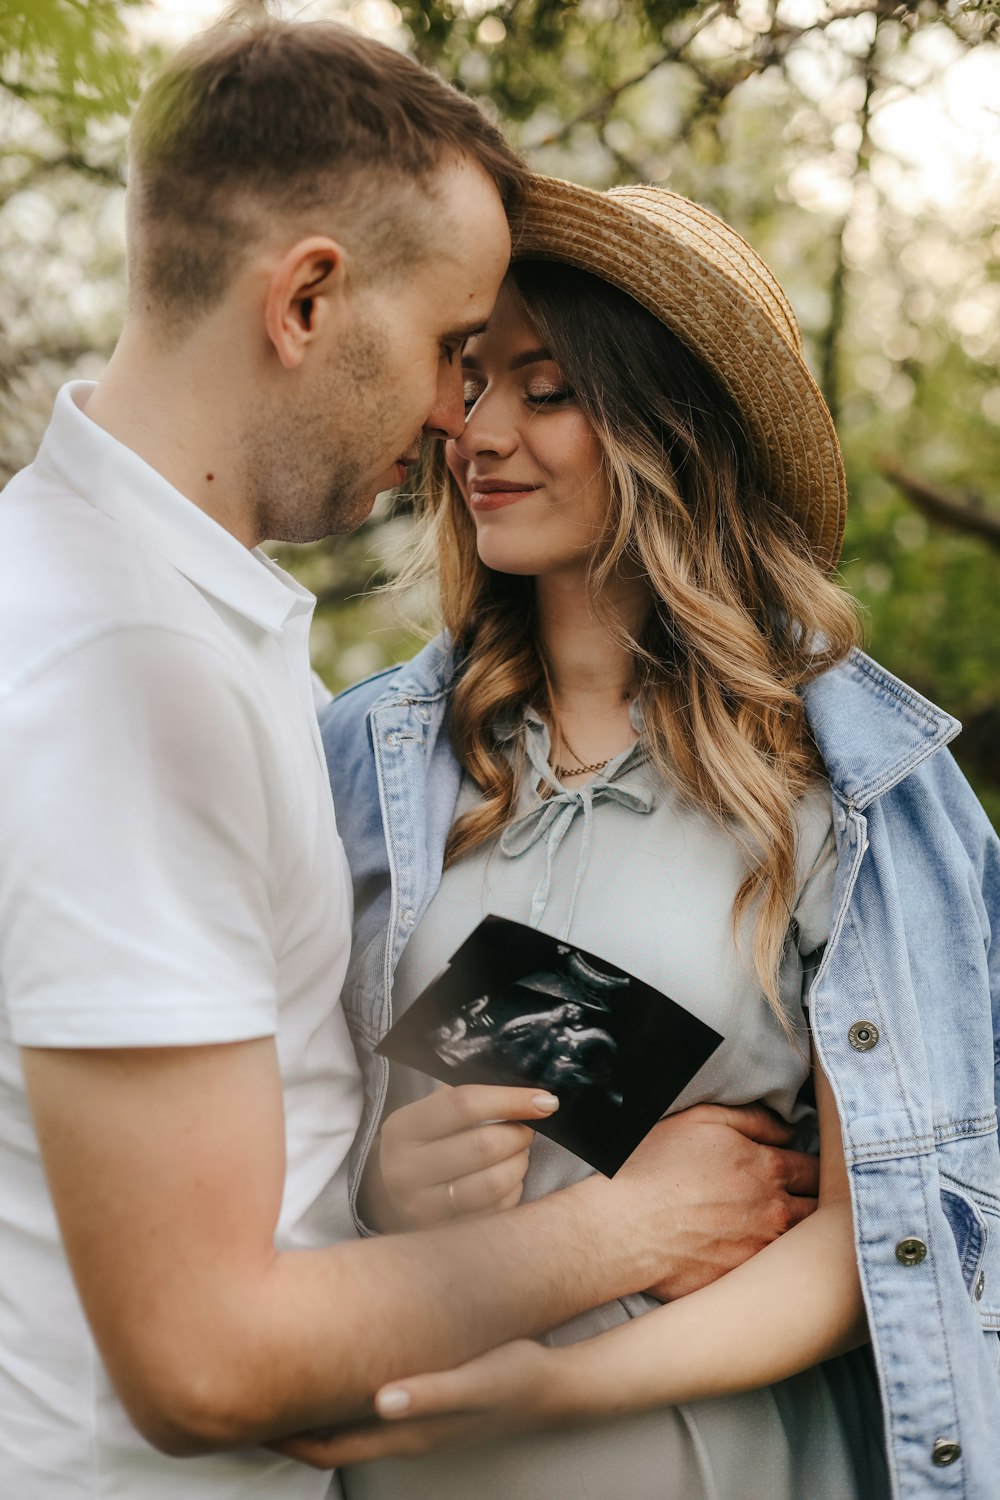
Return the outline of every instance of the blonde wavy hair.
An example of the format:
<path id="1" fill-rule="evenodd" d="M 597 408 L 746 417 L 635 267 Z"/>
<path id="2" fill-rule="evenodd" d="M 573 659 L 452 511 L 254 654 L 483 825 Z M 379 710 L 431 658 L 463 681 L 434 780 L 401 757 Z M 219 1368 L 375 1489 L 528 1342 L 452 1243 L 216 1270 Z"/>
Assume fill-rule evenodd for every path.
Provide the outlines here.
<path id="1" fill-rule="evenodd" d="M 748 868 L 733 905 L 734 933 L 754 910 L 752 960 L 764 994 L 787 1030 L 777 986 L 796 889 L 795 805 L 822 766 L 808 730 L 800 691 L 804 684 L 845 657 L 860 636 L 856 605 L 813 562 L 807 538 L 764 492 L 738 412 L 704 364 L 632 298 L 596 277 L 560 263 L 515 263 L 509 279 L 600 442 L 611 496 L 605 533 L 590 565 L 592 595 L 610 630 L 631 655 L 650 759 L 664 781 L 729 832 L 744 852 Z M 436 577 L 443 621 L 457 651 L 457 667 L 449 697 L 448 726 L 456 756 L 483 793 L 480 803 L 457 821 L 447 842 L 446 865 L 497 835 L 514 813 L 521 762 L 511 761 L 495 733 L 514 705 L 531 706 L 553 722 L 548 672 L 536 627 L 533 579 L 490 571 L 479 560 L 473 522 L 438 447 L 425 467 L 417 508 L 424 521 L 403 582 Z M 632 634 L 607 603 L 607 585 L 623 573 L 647 578 L 652 602 L 642 631 Z"/>

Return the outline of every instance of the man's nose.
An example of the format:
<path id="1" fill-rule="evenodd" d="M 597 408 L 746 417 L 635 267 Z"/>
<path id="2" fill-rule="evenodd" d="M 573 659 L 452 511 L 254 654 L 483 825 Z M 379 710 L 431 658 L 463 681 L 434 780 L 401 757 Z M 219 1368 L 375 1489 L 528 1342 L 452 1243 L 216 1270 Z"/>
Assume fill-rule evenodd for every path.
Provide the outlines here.
<path id="1" fill-rule="evenodd" d="M 435 403 L 423 427 L 426 435 L 439 438 L 457 438 L 462 432 L 465 424 L 464 391 L 463 375 L 460 363 L 457 358 L 453 364 L 445 364 L 440 372 Z"/>

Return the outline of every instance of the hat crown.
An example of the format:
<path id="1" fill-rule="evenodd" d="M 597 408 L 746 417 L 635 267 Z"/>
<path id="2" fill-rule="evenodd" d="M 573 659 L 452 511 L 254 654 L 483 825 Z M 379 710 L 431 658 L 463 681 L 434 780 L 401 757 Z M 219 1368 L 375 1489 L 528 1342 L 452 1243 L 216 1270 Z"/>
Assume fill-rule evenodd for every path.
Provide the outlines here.
<path id="1" fill-rule="evenodd" d="M 645 220 L 660 234 L 667 233 L 686 245 L 698 256 L 711 264 L 746 296 L 757 304 L 780 335 L 797 354 L 801 353 L 802 341 L 797 319 L 784 291 L 763 259 L 731 226 L 703 206 L 674 192 L 652 185 L 633 185 L 609 189 L 606 196 L 623 205 L 639 218 Z"/>

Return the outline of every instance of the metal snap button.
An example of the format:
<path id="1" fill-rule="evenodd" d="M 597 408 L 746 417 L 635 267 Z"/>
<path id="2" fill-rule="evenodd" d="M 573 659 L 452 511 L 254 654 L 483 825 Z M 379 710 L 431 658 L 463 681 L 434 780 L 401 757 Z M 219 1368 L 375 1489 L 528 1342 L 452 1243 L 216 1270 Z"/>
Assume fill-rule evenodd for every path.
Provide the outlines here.
<path id="1" fill-rule="evenodd" d="M 910 1267 L 917 1265 L 924 1260 L 927 1254 L 927 1246 L 921 1239 L 914 1237 L 906 1237 L 898 1243 L 895 1250 L 896 1257 L 901 1264 Z"/>
<path id="2" fill-rule="evenodd" d="M 957 1441 L 939 1438 L 934 1443 L 932 1451 L 932 1462 L 939 1466 L 946 1466 L 955 1462 L 961 1456 L 961 1446 Z"/>
<path id="3" fill-rule="evenodd" d="M 866 1052 L 874 1048 L 878 1044 L 880 1033 L 874 1023 L 870 1021 L 865 1020 L 854 1023 L 851 1027 L 848 1034 L 849 1042 L 854 1049 L 861 1052 Z"/>
<path id="4" fill-rule="evenodd" d="M 975 1284 L 974 1295 L 976 1301 L 981 1300 L 985 1290 L 985 1273 L 981 1270 Z"/>

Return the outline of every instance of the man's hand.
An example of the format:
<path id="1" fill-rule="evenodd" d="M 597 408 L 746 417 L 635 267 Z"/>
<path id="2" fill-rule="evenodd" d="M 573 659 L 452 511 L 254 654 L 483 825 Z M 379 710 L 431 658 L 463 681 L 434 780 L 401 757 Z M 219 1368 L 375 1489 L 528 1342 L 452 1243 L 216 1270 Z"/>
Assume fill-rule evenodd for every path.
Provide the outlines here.
<path id="1" fill-rule="evenodd" d="M 818 1158 L 789 1148 L 792 1129 L 761 1104 L 734 1107 L 707 1105 L 693 1106 L 658 1123 L 607 1187 L 621 1200 L 638 1233 L 658 1235 L 659 1255 L 650 1292 L 665 1302 L 697 1290 L 735 1268 L 816 1210 L 819 1172 Z"/>
<path id="2" fill-rule="evenodd" d="M 772 1245 L 727 1276 L 708 1274 L 697 1294 L 622 1324 L 604 1335 L 564 1348 L 547 1348 L 519 1339 L 448 1370 L 396 1380 L 379 1391 L 374 1404 L 381 1420 L 299 1437 L 286 1451 L 317 1468 L 461 1447 L 543 1427 L 553 1428 L 758 1388 L 780 1380 L 858 1345 L 866 1336 L 864 1309 L 855 1257 L 852 1214 L 835 1101 L 818 1067 L 816 1080 L 823 1159 L 823 1180 L 818 1216 L 788 1238 L 781 1238 L 783 1215 L 775 1219 Z M 630 1161 L 640 1181 L 645 1168 L 637 1159 L 648 1154 L 659 1172 L 686 1136 L 692 1158 L 716 1157 L 730 1169 L 743 1150 L 719 1131 L 743 1136 L 751 1171 L 775 1149 L 766 1142 L 786 1135 L 785 1129 L 760 1107 L 729 1109 L 703 1106 L 661 1123 Z M 816 1159 L 785 1151 L 786 1162 L 764 1168 L 785 1185 L 816 1187 Z M 734 1223 L 733 1206 L 710 1197 L 699 1208 L 725 1225 Z M 809 1216 L 811 1199 L 800 1199 L 807 1207 L 793 1208 L 798 1224 Z M 737 1235 L 728 1249 L 746 1247 Z M 752 1244 L 760 1229 L 747 1232 Z"/>

